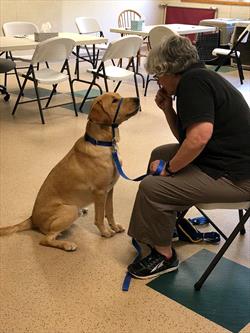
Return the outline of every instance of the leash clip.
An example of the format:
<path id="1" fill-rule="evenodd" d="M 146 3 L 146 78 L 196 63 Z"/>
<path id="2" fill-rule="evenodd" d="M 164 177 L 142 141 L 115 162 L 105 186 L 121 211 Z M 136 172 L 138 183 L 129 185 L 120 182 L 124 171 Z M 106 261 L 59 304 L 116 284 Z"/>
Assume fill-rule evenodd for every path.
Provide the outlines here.
<path id="1" fill-rule="evenodd" d="M 116 152 L 117 150 L 117 144 L 115 138 L 113 138 L 112 141 L 112 152 Z"/>

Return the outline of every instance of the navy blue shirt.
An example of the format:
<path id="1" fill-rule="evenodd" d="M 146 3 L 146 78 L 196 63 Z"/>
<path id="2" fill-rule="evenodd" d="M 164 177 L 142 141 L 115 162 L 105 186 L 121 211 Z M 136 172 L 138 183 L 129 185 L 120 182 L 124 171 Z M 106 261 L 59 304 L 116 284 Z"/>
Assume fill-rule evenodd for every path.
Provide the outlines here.
<path id="1" fill-rule="evenodd" d="M 190 125 L 200 122 L 212 122 L 214 127 L 212 136 L 204 149 L 201 153 L 192 163 L 196 165 L 203 171 L 215 179 L 217 179 L 223 176 L 233 181 L 250 179 L 250 111 L 249 107 L 241 93 L 218 73 L 207 69 L 201 64 L 195 64 L 183 73 L 176 92 L 177 102 L 177 112 L 180 143 L 186 138 L 186 130 Z"/>

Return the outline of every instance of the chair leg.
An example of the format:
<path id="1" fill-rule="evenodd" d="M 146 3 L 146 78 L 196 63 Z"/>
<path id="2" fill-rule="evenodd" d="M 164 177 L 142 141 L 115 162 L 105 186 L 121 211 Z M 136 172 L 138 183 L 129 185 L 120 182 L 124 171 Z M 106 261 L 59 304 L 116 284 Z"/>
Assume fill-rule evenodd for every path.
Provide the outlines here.
<path id="1" fill-rule="evenodd" d="M 240 83 L 243 84 L 244 76 L 241 62 L 240 58 L 237 56 L 237 52 L 235 57 L 238 71 L 240 80 Z"/>
<path id="2" fill-rule="evenodd" d="M 242 218 L 244 214 L 243 210 L 241 209 L 238 210 L 239 215 L 239 219 L 243 219 Z M 240 231 L 240 234 L 243 235 L 246 233 L 246 230 L 244 225 Z"/>
<path id="3" fill-rule="evenodd" d="M 29 76 L 31 72 L 31 65 L 28 70 L 22 85 L 20 89 L 20 91 L 15 104 L 12 112 L 12 115 L 14 115 L 16 111 L 18 105 L 21 97 L 23 96 L 23 92 Z"/>
<path id="4" fill-rule="evenodd" d="M 86 100 L 94 84 L 94 80 L 96 79 L 93 79 L 93 80 L 89 86 L 89 87 L 85 95 L 79 108 L 80 112 L 82 108 L 85 103 Z"/>
<path id="5" fill-rule="evenodd" d="M 45 108 L 48 108 L 49 105 L 53 96 L 56 91 L 57 85 L 59 84 L 54 84 L 51 92 L 47 102 L 46 103 Z"/>
<path id="6" fill-rule="evenodd" d="M 43 124 L 45 124 L 42 108 L 42 107 L 39 94 L 38 89 L 38 85 L 37 81 L 35 77 L 34 69 L 32 66 L 32 74 L 34 85 L 36 95 L 37 99 L 38 107 L 39 107 L 39 111 L 42 123 Z"/>
<path id="7" fill-rule="evenodd" d="M 221 59 L 218 60 L 218 64 L 215 69 L 216 73 L 220 68 L 222 65 L 223 67 L 223 65 L 226 61 L 228 58 L 227 56 L 222 56 Z"/>
<path id="8" fill-rule="evenodd" d="M 248 209 L 242 218 L 226 241 L 220 250 L 216 255 L 206 270 L 197 282 L 196 282 L 194 286 L 195 290 L 200 290 L 202 286 L 219 261 L 222 257 L 237 235 L 242 229 L 243 227 L 250 215 L 250 209 Z"/>
<path id="9" fill-rule="evenodd" d="M 144 92 L 144 96 L 148 95 L 147 94 L 147 92 L 149 81 L 149 74 L 147 74 L 145 88 Z"/>
<path id="10" fill-rule="evenodd" d="M 132 66 L 134 73 L 134 80 L 136 92 L 137 97 L 139 98 L 140 96 L 139 97 L 139 92 L 137 80 L 136 75 L 136 70 L 135 66 L 134 59 L 132 59 Z"/>
<path id="11" fill-rule="evenodd" d="M 204 211 L 197 207 L 196 207 L 199 212 L 204 216 L 213 227 L 224 239 L 225 240 L 229 239 L 228 238 L 218 227 L 207 215 Z"/>
<path id="12" fill-rule="evenodd" d="M 70 89 L 73 103 L 75 114 L 76 118 L 78 115 L 76 104 L 73 88 L 73 84 L 72 83 L 70 71 L 68 61 L 67 59 L 66 64 L 66 68 L 69 80 Z"/>

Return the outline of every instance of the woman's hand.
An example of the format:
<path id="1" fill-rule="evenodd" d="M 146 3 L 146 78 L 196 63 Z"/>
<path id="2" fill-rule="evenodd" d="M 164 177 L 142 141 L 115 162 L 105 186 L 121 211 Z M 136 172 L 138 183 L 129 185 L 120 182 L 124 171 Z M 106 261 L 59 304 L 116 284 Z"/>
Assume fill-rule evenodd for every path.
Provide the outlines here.
<path id="1" fill-rule="evenodd" d="M 154 174 L 156 171 L 160 162 L 160 160 L 154 160 L 156 161 L 152 161 L 150 164 L 149 168 L 150 174 Z M 159 175 L 162 176 L 166 176 L 167 174 L 166 170 L 165 169 L 166 164 L 165 162 L 163 169 Z"/>
<path id="2" fill-rule="evenodd" d="M 169 96 L 166 91 L 162 88 L 160 88 L 157 93 L 155 99 L 155 101 L 158 107 L 164 111 L 164 113 L 171 109 L 171 110 L 173 109 L 172 102 L 172 96 Z"/>

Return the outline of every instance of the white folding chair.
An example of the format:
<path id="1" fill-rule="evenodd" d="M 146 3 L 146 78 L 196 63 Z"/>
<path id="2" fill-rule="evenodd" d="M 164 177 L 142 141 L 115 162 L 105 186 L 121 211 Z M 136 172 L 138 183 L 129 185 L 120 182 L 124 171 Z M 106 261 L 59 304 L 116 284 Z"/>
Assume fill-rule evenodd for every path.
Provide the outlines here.
<path id="1" fill-rule="evenodd" d="M 103 44 L 92 45 L 78 46 L 76 48 L 76 72 L 78 71 L 79 73 L 79 64 L 80 58 L 81 60 L 90 62 L 95 69 L 98 60 L 100 51 L 105 51 L 107 48 L 107 44 L 103 43 Z M 103 31 L 102 31 L 100 26 L 96 19 L 91 17 L 76 17 L 75 22 L 79 33 L 82 34 L 93 34 L 97 36 L 104 37 Z M 85 53 L 81 54 L 80 51 L 84 49 Z"/>
<path id="2" fill-rule="evenodd" d="M 218 57 L 219 62 L 216 68 L 215 67 L 215 71 L 218 71 L 223 64 L 229 59 L 234 58 L 237 65 L 237 67 L 241 84 L 243 84 L 244 77 L 240 56 L 240 52 L 238 49 L 240 44 L 242 43 L 246 43 L 249 41 L 250 31 L 250 23 L 243 31 L 239 36 L 232 46 L 231 49 L 215 48 L 212 52 L 214 56 Z"/>
<path id="3" fill-rule="evenodd" d="M 149 31 L 149 44 L 151 49 L 152 49 L 158 46 L 161 42 L 163 38 L 168 38 L 174 35 L 176 35 L 176 33 L 167 27 L 165 26 L 156 26 Z M 146 96 L 149 82 L 151 81 L 155 81 L 152 77 L 151 79 L 149 74 L 148 74 L 146 79 L 146 83 L 144 92 L 144 96 Z"/>
<path id="4" fill-rule="evenodd" d="M 39 32 L 37 25 L 31 22 L 19 21 L 15 21 L 11 22 L 7 22 L 3 24 L 2 28 L 4 36 L 14 36 L 18 38 L 24 38 L 28 35 L 31 35 L 35 33 L 33 32 Z M 6 58 L 9 58 L 13 61 L 17 62 L 17 65 L 15 69 L 14 69 L 19 87 L 21 88 L 21 85 L 17 72 L 18 69 L 23 69 L 28 68 L 18 65 L 18 63 L 26 61 L 32 59 L 33 51 L 15 51 L 13 52 L 7 52 L 6 54 Z M 7 73 L 5 76 L 5 87 L 7 84 Z"/>
<path id="5" fill-rule="evenodd" d="M 71 77 L 68 60 L 69 57 L 75 44 L 74 40 L 67 38 L 55 37 L 49 39 L 42 42 L 37 45 L 32 58 L 29 65 L 28 70 L 26 74 L 21 74 L 24 79 L 22 86 L 13 110 L 11 115 L 14 115 L 16 111 L 19 104 L 37 101 L 39 109 L 41 120 L 43 124 L 45 123 L 43 114 L 43 110 L 46 109 L 56 107 L 54 106 L 49 106 L 52 97 L 56 90 L 57 85 L 61 82 L 67 80 L 69 81 L 70 89 L 74 107 L 75 114 L 77 117 L 77 113 Z M 36 99 L 19 102 L 23 92 L 26 84 L 28 80 L 33 81 L 36 95 Z M 61 71 L 55 70 L 51 68 L 45 68 L 37 70 L 34 69 L 34 64 L 38 63 L 41 62 L 63 62 L 62 66 Z M 53 88 L 49 97 L 40 98 L 38 90 L 38 84 L 46 84 L 53 85 Z M 49 99 L 44 107 L 42 107 L 41 102 L 42 99 Z M 61 106 L 70 103 L 65 103 L 55 106 Z M 66 73 L 63 72 L 66 70 Z"/>
<path id="6" fill-rule="evenodd" d="M 246 231 L 244 226 L 250 216 L 250 201 L 244 201 L 246 202 L 224 203 L 201 203 L 194 205 L 204 217 L 205 216 L 211 225 L 217 230 L 220 235 L 224 238 L 225 242 L 219 251 L 215 256 L 204 272 L 200 278 L 194 285 L 195 290 L 200 290 L 202 286 L 219 261 L 223 256 L 226 251 L 234 240 L 238 234 L 244 235 Z M 229 236 L 227 237 L 211 219 L 207 215 L 203 210 L 213 210 L 215 209 L 219 209 L 238 210 L 239 214 L 239 220 L 235 227 Z M 188 210 L 183 211 L 179 214 L 178 219 L 180 219 L 184 217 Z"/>
<path id="7" fill-rule="evenodd" d="M 116 41 L 110 42 L 106 51 L 104 54 L 100 64 L 97 69 L 88 69 L 87 71 L 93 74 L 93 79 L 88 89 L 80 106 L 80 110 L 81 110 L 90 92 L 93 85 L 94 85 L 97 78 L 100 77 L 104 79 L 105 87 L 107 93 L 109 91 L 108 86 L 107 80 L 119 81 L 117 85 L 114 90 L 115 93 L 117 91 L 122 81 L 129 79 L 132 77 L 134 78 L 135 87 L 136 91 L 136 95 L 139 99 L 139 93 L 136 75 L 136 71 L 135 66 L 134 57 L 136 57 L 137 53 L 143 42 L 142 38 L 138 36 L 125 36 Z M 107 66 L 106 63 L 109 60 L 118 59 L 122 59 L 125 58 L 129 58 L 128 66 L 124 68 L 114 65 Z M 132 70 L 128 69 L 132 66 Z"/>

